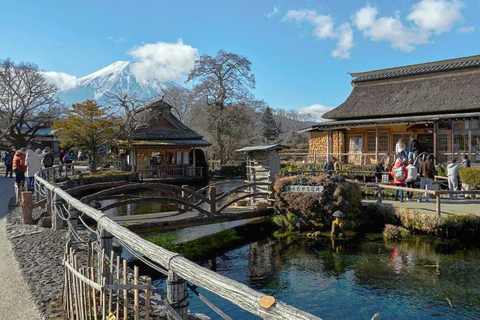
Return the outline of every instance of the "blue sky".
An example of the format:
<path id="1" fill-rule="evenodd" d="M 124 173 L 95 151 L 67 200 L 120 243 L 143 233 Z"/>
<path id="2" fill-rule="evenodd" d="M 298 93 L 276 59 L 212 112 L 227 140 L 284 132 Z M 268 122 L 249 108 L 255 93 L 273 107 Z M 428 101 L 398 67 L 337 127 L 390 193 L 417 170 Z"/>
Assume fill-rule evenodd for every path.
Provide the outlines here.
<path id="1" fill-rule="evenodd" d="M 60 72 L 77 77 L 82 77 L 116 61 L 149 59 L 157 68 L 175 68 L 174 72 L 167 70 L 162 75 L 171 75 L 172 80 L 182 83 L 195 56 L 199 54 L 213 55 L 220 49 L 243 55 L 251 60 L 257 84 L 254 94 L 274 108 L 307 110 L 319 115 L 327 107 L 337 106 L 346 99 L 351 89 L 349 72 L 369 70 L 476 54 L 480 53 L 480 24 L 480 1 L 432 0 L 381 1 L 315 1 L 311 0 L 273 1 L 261 0 L 225 1 L 166 0 L 148 1 L 33 1 L 1 1 L 2 15 L 0 25 L 0 59 L 10 58 L 17 62 L 26 61 L 36 63 L 43 70 Z M 160 54 L 171 55 L 165 61 Z"/>

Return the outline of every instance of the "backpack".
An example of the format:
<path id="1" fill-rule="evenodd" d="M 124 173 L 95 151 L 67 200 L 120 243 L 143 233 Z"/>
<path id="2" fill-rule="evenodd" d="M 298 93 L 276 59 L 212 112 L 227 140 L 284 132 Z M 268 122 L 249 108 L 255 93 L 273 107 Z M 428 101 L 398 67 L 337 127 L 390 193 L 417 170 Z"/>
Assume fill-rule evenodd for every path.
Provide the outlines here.
<path id="1" fill-rule="evenodd" d="M 51 153 L 48 154 L 44 156 L 46 157 L 43 158 L 43 162 L 44 166 L 52 166 L 53 164 L 53 157 Z"/>
<path id="2" fill-rule="evenodd" d="M 408 176 L 407 181 L 411 182 L 416 180 L 418 176 L 417 168 L 413 166 L 408 166 L 407 168 L 408 172 Z"/>
<path id="3" fill-rule="evenodd" d="M 394 167 L 393 172 L 394 170 L 395 179 L 399 181 L 404 180 L 405 177 L 404 174 L 403 166 L 397 166 L 399 167 Z"/>

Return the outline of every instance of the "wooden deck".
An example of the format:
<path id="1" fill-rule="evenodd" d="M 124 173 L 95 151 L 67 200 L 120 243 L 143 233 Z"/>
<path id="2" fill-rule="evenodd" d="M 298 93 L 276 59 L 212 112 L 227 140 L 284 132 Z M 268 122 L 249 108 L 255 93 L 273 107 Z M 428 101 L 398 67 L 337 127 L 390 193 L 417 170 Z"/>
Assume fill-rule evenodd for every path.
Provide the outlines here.
<path id="1" fill-rule="evenodd" d="M 210 216 L 203 216 L 197 211 L 189 211 L 182 213 L 175 211 L 159 213 L 111 217 L 112 220 L 125 227 L 138 233 L 157 231 L 163 231 L 172 230 L 196 226 L 210 224 L 239 220 L 267 216 L 273 214 L 273 208 L 270 207 L 265 210 L 258 211 L 252 206 L 240 206 L 242 207 L 231 206 L 223 210 L 221 214 Z"/>

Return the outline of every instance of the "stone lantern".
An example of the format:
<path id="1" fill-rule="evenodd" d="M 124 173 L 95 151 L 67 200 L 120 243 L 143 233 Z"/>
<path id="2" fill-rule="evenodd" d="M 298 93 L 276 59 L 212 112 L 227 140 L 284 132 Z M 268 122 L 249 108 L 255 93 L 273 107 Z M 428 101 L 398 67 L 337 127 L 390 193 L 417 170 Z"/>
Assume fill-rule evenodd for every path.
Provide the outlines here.
<path id="1" fill-rule="evenodd" d="M 345 213 L 339 210 L 338 210 L 333 213 L 332 217 L 335 219 L 332 223 L 331 236 L 334 238 L 338 238 L 342 233 L 343 235 L 344 227 L 344 223 Z"/>

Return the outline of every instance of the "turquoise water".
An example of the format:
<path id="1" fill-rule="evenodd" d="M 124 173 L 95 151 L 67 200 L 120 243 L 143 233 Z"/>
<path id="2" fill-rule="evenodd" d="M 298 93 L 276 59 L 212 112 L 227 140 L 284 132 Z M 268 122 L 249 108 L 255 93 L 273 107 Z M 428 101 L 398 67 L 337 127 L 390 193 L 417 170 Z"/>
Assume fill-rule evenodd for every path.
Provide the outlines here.
<path id="1" fill-rule="evenodd" d="M 214 258 L 198 263 L 219 273 L 324 319 L 370 319 L 378 313 L 377 319 L 480 319 L 480 249 L 468 248 L 457 242 L 439 242 L 434 238 L 417 236 L 407 241 L 395 243 L 386 243 L 381 239 L 362 238 L 349 241 L 314 240 L 306 238 L 289 238 L 280 240 L 268 238 L 219 254 Z M 199 290 L 233 319 L 256 319 L 252 315 L 207 291 Z M 190 308 L 193 312 L 205 313 L 213 319 L 221 319 L 191 293 Z"/>

